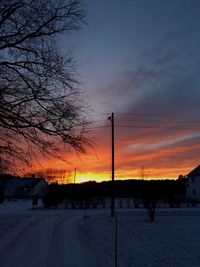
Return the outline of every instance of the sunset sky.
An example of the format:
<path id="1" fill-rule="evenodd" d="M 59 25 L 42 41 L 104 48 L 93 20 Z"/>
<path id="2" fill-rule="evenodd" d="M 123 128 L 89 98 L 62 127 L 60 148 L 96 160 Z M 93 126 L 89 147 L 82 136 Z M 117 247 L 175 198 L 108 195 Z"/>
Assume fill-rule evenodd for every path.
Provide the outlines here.
<path id="1" fill-rule="evenodd" d="M 113 111 L 115 115 L 115 139 L 116 179 L 121 179 L 141 177 L 146 178 L 177 178 L 179 174 L 186 174 L 200 163 L 200 36 L 200 0 L 85 0 L 86 17 L 87 23 L 79 33 L 75 33 L 70 36 L 64 36 L 60 43 L 63 52 L 72 51 L 77 63 L 80 78 L 85 94 L 85 101 L 90 107 L 93 122 L 90 127 L 90 136 L 94 142 L 94 146 L 78 157 L 70 154 L 66 154 L 67 163 L 56 160 L 50 162 L 46 160 L 42 161 L 42 168 L 54 167 L 61 170 L 66 169 L 68 177 L 73 177 L 74 169 L 77 168 L 77 181 L 110 179 L 111 161 L 111 127 L 108 118 Z"/>

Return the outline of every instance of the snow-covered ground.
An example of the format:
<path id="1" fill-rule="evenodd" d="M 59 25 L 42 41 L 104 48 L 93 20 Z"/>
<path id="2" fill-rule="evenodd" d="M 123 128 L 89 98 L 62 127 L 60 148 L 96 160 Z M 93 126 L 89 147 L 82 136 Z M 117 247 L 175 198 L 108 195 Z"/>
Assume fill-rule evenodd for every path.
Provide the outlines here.
<path id="1" fill-rule="evenodd" d="M 200 237 L 199 233 L 200 221 L 200 213 L 195 212 L 181 211 L 161 212 L 157 217 L 154 223 L 149 222 L 147 217 L 145 217 L 145 211 L 140 211 L 142 212 L 119 213 L 117 220 L 117 234 L 117 258 L 118 266 L 122 267 L 135 266 L 152 266 L 157 267 L 168 266 L 179 266 L 183 267 L 194 266 L 200 266 Z M 85 240 L 89 240 L 89 244 L 97 256 L 98 260 L 99 266 L 114 266 L 115 252 L 114 244 L 115 236 L 115 220 L 104 215 L 98 215 L 88 218 L 83 228 L 86 235 Z"/>
<path id="2" fill-rule="evenodd" d="M 61 207 L 57 209 L 44 209 L 41 204 L 37 209 L 32 210 L 30 201 L 12 201 L 0 204 L 0 267 L 80 267 L 114 267 L 116 262 L 118 267 L 137 267 L 141 266 L 164 267 L 174 267 L 178 266 L 183 267 L 193 267 L 200 266 L 200 208 L 160 209 L 156 209 L 156 219 L 154 223 L 149 222 L 145 209 L 140 209 L 118 210 L 117 215 L 117 242 L 115 242 L 116 234 L 116 218 L 110 218 L 110 210 L 106 209 L 86 210 L 72 210 Z"/>

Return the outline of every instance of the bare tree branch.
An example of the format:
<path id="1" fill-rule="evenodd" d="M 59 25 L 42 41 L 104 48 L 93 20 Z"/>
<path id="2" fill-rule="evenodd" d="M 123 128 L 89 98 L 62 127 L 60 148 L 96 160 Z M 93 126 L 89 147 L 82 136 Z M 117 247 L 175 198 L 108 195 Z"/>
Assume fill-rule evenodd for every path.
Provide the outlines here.
<path id="1" fill-rule="evenodd" d="M 56 37 L 64 32 L 68 32 L 75 31 L 79 29 L 84 20 L 84 13 L 82 7 L 81 1 L 77 0 L 2 0 L 0 3 L 0 161 L 0 165 L 3 163 L 12 165 L 13 159 L 19 160 L 28 164 L 35 149 L 48 154 L 54 153 L 59 150 L 61 142 L 70 146 L 79 151 L 84 151 L 84 144 L 88 143 L 86 136 L 87 121 L 84 115 L 84 108 L 80 99 L 80 93 L 79 84 L 76 80 L 75 75 L 76 74 L 72 57 L 63 56 L 57 46 Z"/>

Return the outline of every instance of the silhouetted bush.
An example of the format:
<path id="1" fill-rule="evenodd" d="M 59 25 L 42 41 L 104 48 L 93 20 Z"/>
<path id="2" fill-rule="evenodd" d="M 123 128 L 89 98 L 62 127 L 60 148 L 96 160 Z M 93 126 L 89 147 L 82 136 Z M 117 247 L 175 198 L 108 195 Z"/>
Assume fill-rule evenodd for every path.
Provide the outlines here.
<path id="1" fill-rule="evenodd" d="M 46 208 L 53 207 L 57 208 L 58 205 L 63 202 L 64 198 L 64 196 L 63 192 L 62 187 L 57 184 L 53 184 L 49 185 L 47 190 L 43 197 L 43 204 L 44 204 Z"/>
<path id="2" fill-rule="evenodd" d="M 150 212 L 151 216 L 155 216 L 155 206 L 152 211 L 152 205 L 149 206 L 149 203 L 155 202 L 155 203 L 159 200 L 164 200 L 172 206 L 176 207 L 182 202 L 182 198 L 186 193 L 186 185 L 185 181 L 179 180 L 153 180 L 149 181 L 143 180 L 122 180 L 114 182 L 114 193 L 115 197 L 120 198 L 124 198 L 133 199 L 135 207 L 139 207 L 139 203 L 143 202 L 144 209 L 151 207 Z M 53 184 L 49 185 L 46 193 L 43 198 L 43 202 L 46 207 L 57 207 L 61 202 L 65 200 L 66 208 L 70 206 L 73 208 L 91 207 L 95 208 L 98 206 L 106 207 L 103 203 L 103 199 L 112 197 L 112 181 L 104 182 L 99 183 L 95 182 L 88 182 L 80 184 L 71 184 L 63 185 Z M 154 217 L 150 217 L 151 221 Z M 131 204 L 127 202 L 128 206 Z"/>

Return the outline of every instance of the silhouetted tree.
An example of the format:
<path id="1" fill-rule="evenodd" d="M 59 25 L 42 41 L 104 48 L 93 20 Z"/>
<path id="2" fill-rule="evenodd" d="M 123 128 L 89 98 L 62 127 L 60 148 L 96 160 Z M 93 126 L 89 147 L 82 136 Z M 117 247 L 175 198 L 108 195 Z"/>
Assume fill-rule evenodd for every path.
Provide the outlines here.
<path id="1" fill-rule="evenodd" d="M 65 32 L 69 33 L 78 30 L 83 22 L 84 18 L 84 14 L 80 0 L 1 0 L 0 3 L 0 153 L 1 165 L 13 164 L 13 159 L 23 160 L 21 161 L 28 163 L 34 152 L 39 150 L 43 152 L 56 154 L 61 146 L 61 142 L 78 151 L 84 151 L 84 145 L 87 141 L 85 137 L 85 129 L 87 122 L 84 113 L 84 108 L 80 100 L 80 93 L 79 85 L 75 78 L 75 70 L 72 57 L 62 54 L 57 43 L 58 37 Z"/>
<path id="2" fill-rule="evenodd" d="M 64 200 L 63 187 L 62 187 L 57 184 L 53 184 L 49 185 L 47 190 L 43 197 L 43 204 L 44 204 L 46 208 L 53 207 L 57 208 L 58 205 Z"/>

